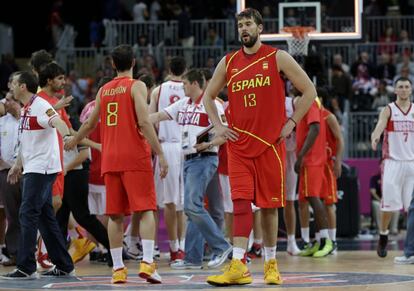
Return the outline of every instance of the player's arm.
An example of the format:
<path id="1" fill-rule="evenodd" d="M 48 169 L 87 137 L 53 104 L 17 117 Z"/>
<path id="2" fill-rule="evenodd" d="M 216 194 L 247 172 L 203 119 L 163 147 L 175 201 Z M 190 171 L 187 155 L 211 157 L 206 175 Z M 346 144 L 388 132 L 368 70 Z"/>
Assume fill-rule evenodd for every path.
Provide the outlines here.
<path id="1" fill-rule="evenodd" d="M 379 197 L 375 188 L 370 188 L 370 190 L 369 190 L 372 197 L 376 200 L 381 201 L 381 198 Z"/>
<path id="2" fill-rule="evenodd" d="M 149 109 L 148 107 L 149 114 L 156 113 L 158 111 L 157 108 L 158 101 L 160 89 L 160 86 L 158 86 L 152 91 L 150 100 Z"/>
<path id="3" fill-rule="evenodd" d="M 380 140 L 381 135 L 385 129 L 387 125 L 388 120 L 391 114 L 389 106 L 385 106 L 382 110 L 379 116 L 379 118 L 375 128 L 371 135 L 371 145 L 373 150 L 375 151 Z"/>
<path id="4" fill-rule="evenodd" d="M 164 157 L 163 151 L 159 142 L 153 126 L 149 118 L 148 109 L 146 101 L 147 91 L 146 87 L 144 83 L 140 81 L 135 81 L 131 89 L 134 102 L 135 109 L 138 121 L 139 126 L 145 138 L 146 138 L 155 154 L 157 154 L 159 158 L 160 167 L 161 171 L 160 176 L 165 177 L 168 171 L 168 165 Z"/>
<path id="5" fill-rule="evenodd" d="M 64 139 L 70 135 L 70 131 L 68 127 L 64 121 L 58 116 L 56 116 L 50 120 L 50 125 L 51 123 L 52 127 L 56 128 L 59 133 Z"/>
<path id="6" fill-rule="evenodd" d="M 7 176 L 7 182 L 9 182 L 11 184 L 16 184 L 21 176 L 22 174 L 22 168 L 23 168 L 21 156 L 21 147 L 18 147 L 18 152 L 16 160 L 14 164 L 10 169 Z"/>
<path id="7" fill-rule="evenodd" d="M 199 144 L 194 145 L 194 147 L 197 151 L 198 152 L 204 151 L 212 148 L 216 146 L 219 146 L 223 144 L 227 141 L 223 136 L 216 136 L 209 142 L 203 142 Z"/>
<path id="8" fill-rule="evenodd" d="M 344 141 L 340 126 L 338 121 L 334 114 L 330 113 L 326 119 L 327 125 L 328 125 L 336 140 L 337 144 L 336 153 L 335 152 L 334 173 L 335 175 L 338 179 L 341 175 L 342 158 L 344 149 Z"/>
<path id="9" fill-rule="evenodd" d="M 237 140 L 238 136 L 238 133 L 234 131 L 223 125 L 219 116 L 218 111 L 215 104 L 215 99 L 218 95 L 220 91 L 226 84 L 226 64 L 225 57 L 223 57 L 217 66 L 211 79 L 205 91 L 203 98 L 203 103 L 210 120 L 214 126 L 218 136 L 222 136 L 233 141 Z"/>
<path id="10" fill-rule="evenodd" d="M 169 120 L 171 120 L 171 118 L 164 110 L 159 112 L 149 114 L 149 120 L 151 124 L 156 124 L 162 121 Z"/>
<path id="11" fill-rule="evenodd" d="M 295 105 L 295 110 L 293 116 L 289 118 L 287 122 L 283 128 L 280 136 L 280 140 L 286 138 L 291 132 L 296 125 L 303 117 L 309 109 L 317 95 L 317 93 L 314 85 L 304 71 L 294 59 L 286 52 L 282 50 L 278 50 L 276 56 L 279 71 L 282 71 L 297 89 L 302 92 L 302 96 Z"/>
<path id="12" fill-rule="evenodd" d="M 295 171 L 295 172 L 299 174 L 303 159 L 307 153 L 311 148 L 315 142 L 319 133 L 320 129 L 320 125 L 318 122 L 314 122 L 309 125 L 309 129 L 308 133 L 304 142 L 304 144 L 300 151 L 297 155 L 297 160 L 294 167 Z"/>
<path id="13" fill-rule="evenodd" d="M 100 107 L 100 100 L 99 96 L 101 95 L 101 89 L 100 89 L 97 94 L 96 98 L 95 107 L 89 117 L 82 125 L 78 131 L 74 136 L 69 138 L 65 140 L 65 150 L 70 150 L 74 148 L 78 143 L 92 132 L 94 128 L 95 128 L 99 121 Z"/>

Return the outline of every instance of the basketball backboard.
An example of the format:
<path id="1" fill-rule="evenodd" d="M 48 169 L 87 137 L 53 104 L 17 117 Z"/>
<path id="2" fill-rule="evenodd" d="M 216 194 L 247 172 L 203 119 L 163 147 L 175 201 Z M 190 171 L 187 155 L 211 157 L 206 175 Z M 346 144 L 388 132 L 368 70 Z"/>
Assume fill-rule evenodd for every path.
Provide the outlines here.
<path id="1" fill-rule="evenodd" d="M 237 11 L 239 12 L 248 7 L 255 8 L 262 14 L 264 21 L 264 32 L 260 35 L 263 41 L 284 41 L 292 35 L 282 31 L 283 27 L 292 26 L 311 26 L 315 28 L 314 32 L 309 33 L 310 38 L 316 40 L 358 39 L 362 37 L 361 17 L 363 4 L 363 0 L 334 0 L 312 1 L 290 0 L 258 1 L 256 0 L 237 0 Z"/>

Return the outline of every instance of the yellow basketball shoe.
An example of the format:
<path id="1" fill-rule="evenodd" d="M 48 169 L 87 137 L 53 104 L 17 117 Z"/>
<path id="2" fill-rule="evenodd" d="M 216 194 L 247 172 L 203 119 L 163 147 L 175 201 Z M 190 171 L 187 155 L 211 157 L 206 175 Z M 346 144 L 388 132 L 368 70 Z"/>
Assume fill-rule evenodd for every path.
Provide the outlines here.
<path id="1" fill-rule="evenodd" d="M 331 253 L 333 250 L 333 243 L 330 239 L 326 238 L 325 241 L 323 248 L 314 253 L 313 256 L 315 258 L 319 258 L 324 257 Z M 323 240 L 322 238 L 321 240 Z"/>
<path id="2" fill-rule="evenodd" d="M 143 261 L 140 263 L 140 267 L 139 272 L 138 274 L 140 278 L 146 279 L 147 282 L 154 284 L 158 284 L 162 282 L 162 278 L 161 277 L 158 273 L 156 269 L 156 264 L 154 263 L 148 263 Z"/>
<path id="3" fill-rule="evenodd" d="M 224 273 L 220 275 L 214 275 L 207 277 L 207 283 L 216 286 L 242 285 L 248 284 L 252 283 L 252 278 L 250 273 L 246 265 L 240 260 L 236 259 L 232 259 L 231 263 L 223 269 Z"/>
<path id="4" fill-rule="evenodd" d="M 111 283 L 114 284 L 119 284 L 126 283 L 127 281 L 127 267 L 124 267 L 116 270 L 112 270 L 112 278 Z"/>
<path id="5" fill-rule="evenodd" d="M 86 238 L 78 238 L 73 241 L 72 244 L 75 250 L 71 256 L 73 263 L 76 263 L 80 261 L 87 255 L 96 247 L 95 243 Z"/>
<path id="6" fill-rule="evenodd" d="M 264 280 L 266 284 L 277 285 L 281 285 L 283 282 L 282 278 L 278 270 L 277 263 L 276 259 L 269 259 L 271 260 L 265 262 L 264 267 Z"/>

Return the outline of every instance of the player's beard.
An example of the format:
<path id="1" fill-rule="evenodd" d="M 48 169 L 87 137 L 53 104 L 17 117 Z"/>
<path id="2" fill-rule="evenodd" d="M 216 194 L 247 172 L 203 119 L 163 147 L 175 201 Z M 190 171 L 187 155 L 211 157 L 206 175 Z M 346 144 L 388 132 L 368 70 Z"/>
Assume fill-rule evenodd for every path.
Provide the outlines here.
<path id="1" fill-rule="evenodd" d="M 242 36 L 240 36 L 240 40 L 243 46 L 248 47 L 246 48 L 250 48 L 254 46 L 258 39 L 258 34 L 254 34 L 256 35 L 249 35 L 249 39 L 246 41 L 244 41 Z"/>

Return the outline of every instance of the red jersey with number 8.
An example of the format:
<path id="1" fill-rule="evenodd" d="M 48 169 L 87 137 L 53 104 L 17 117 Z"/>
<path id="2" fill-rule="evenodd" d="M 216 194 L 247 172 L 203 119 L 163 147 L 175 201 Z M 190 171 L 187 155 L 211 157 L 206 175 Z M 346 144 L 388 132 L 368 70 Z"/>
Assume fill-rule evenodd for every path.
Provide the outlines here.
<path id="1" fill-rule="evenodd" d="M 229 108 L 229 126 L 240 134 L 237 142 L 229 142 L 229 150 L 243 157 L 252 158 L 256 157 L 263 153 L 270 145 L 275 143 L 281 132 L 282 128 L 286 121 L 284 83 L 279 74 L 276 59 L 277 49 L 267 45 L 262 44 L 258 51 L 254 54 L 248 55 L 241 49 L 226 56 L 226 78 L 228 90 Z"/>
<path id="2" fill-rule="evenodd" d="M 136 80 L 126 77 L 117 77 L 103 86 L 99 97 L 100 101 L 101 134 L 102 148 L 102 175 L 108 172 L 139 171 L 147 171 L 151 170 L 151 151 L 149 145 L 140 131 L 136 114 L 134 102 L 131 92 L 131 87 Z"/>

